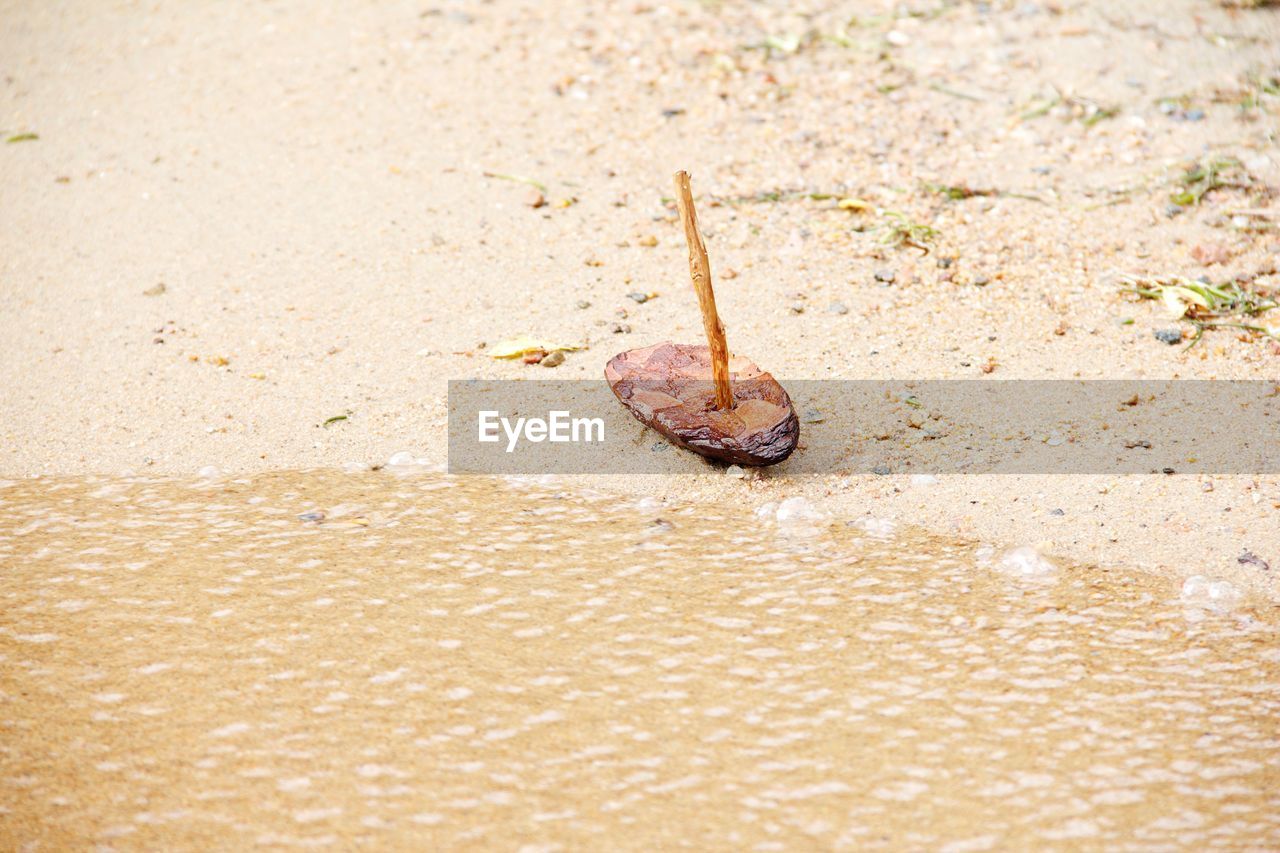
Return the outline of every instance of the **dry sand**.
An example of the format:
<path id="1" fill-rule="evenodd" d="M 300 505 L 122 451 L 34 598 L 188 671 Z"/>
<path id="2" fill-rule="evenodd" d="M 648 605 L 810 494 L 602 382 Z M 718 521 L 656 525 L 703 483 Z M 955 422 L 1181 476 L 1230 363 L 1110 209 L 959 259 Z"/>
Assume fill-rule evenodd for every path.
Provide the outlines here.
<path id="1" fill-rule="evenodd" d="M 446 379 L 472 377 L 597 377 L 615 351 L 665 339 L 700 340 L 679 225 L 663 198 L 675 168 L 692 170 L 731 346 L 784 378 L 1276 378 L 1280 346 L 1217 331 L 1190 352 L 1158 342 L 1152 330 L 1173 326 L 1156 305 L 1128 303 L 1108 278 L 1111 271 L 1250 276 L 1270 287 L 1280 238 L 1273 228 L 1241 229 L 1226 211 L 1276 205 L 1264 186 L 1280 186 L 1275 89 L 1280 22 L 1276 9 L 1229 11 L 1207 0 L 798 4 L 642 3 L 393 3 L 330 8 L 293 2 L 248 5 L 29 3 L 0 1 L 0 133 L 40 138 L 0 145 L 0 474 L 241 471 L 379 462 L 402 448 L 444 459 Z M 952 477 L 925 488 L 896 477 L 731 480 L 691 459 L 687 476 L 615 487 L 755 503 L 804 492 L 838 514 L 887 516 L 945 533 L 1040 547 L 1075 559 L 1213 575 L 1275 593 L 1280 567 L 1280 478 L 1206 477 Z M 1177 216 L 1167 212 L 1172 185 L 1191 159 L 1237 156 L 1256 187 L 1219 190 Z M 856 196 L 937 228 L 933 255 L 882 246 L 874 214 L 854 214 L 802 193 Z M 589 345 L 552 372 L 487 358 L 482 346 L 523 332 Z M 1019 193 L 952 201 L 927 188 L 932 183 Z M 485 173 L 531 176 L 546 185 L 546 207 L 526 206 L 527 187 Z M 1236 562 L 1246 548 L 1272 563 L 1270 571 Z M 1068 103 L 1032 116 L 1056 86 Z M 640 306 L 624 297 L 634 289 L 661 295 Z M 323 430 L 323 420 L 349 411 L 349 420 Z M 1086 122 L 1095 107 L 1116 115 Z M 1206 268 L 1206 248 L 1225 259 Z"/>

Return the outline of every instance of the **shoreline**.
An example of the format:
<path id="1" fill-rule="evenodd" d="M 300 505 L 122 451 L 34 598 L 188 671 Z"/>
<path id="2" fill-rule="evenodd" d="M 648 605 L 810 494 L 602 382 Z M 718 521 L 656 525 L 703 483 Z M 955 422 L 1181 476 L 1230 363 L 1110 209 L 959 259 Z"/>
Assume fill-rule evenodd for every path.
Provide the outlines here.
<path id="1" fill-rule="evenodd" d="M 999 552 L 1031 547 L 1047 559 L 1106 570 L 1134 570 L 1168 579 L 1174 592 L 1185 579 L 1198 575 L 1228 582 L 1243 594 L 1272 606 L 1280 602 L 1280 588 L 1274 572 L 1240 560 L 1240 549 L 1269 561 L 1265 528 L 1277 507 L 1246 497 L 1259 492 L 1252 477 L 1144 476 L 1105 477 L 1082 475 L 942 475 L 925 484 L 909 475 L 809 478 L 803 483 L 770 476 L 764 468 L 739 479 L 717 468 L 713 473 L 638 476 L 627 479 L 606 475 L 508 475 L 448 474 L 444 461 L 400 451 L 416 460 L 399 466 L 382 461 L 272 469 L 227 470 L 207 465 L 196 471 L 157 469 L 36 475 L 0 475 L 0 485 L 38 479 L 100 478 L 106 481 L 138 477 L 213 484 L 273 475 L 386 472 L 388 476 L 446 476 L 464 478 L 537 481 L 579 493 L 594 492 L 626 499 L 643 498 L 692 506 L 739 507 L 745 518 L 791 498 L 802 498 L 830 524 L 886 523 L 949 541 L 994 548 Z M 1220 504 L 1239 508 L 1234 526 L 1196 527 L 1194 515 L 1202 506 L 1207 481 Z M 1161 508 L 1161 517 L 1107 517 L 1107 510 L 1132 505 Z M 1256 536 L 1240 534 L 1252 522 Z"/>

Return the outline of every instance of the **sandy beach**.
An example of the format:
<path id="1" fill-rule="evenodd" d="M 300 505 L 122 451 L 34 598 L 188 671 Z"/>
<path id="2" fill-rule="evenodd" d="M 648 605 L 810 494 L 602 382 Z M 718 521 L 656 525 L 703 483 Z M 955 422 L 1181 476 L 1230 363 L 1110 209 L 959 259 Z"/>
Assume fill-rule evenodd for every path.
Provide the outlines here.
<path id="1" fill-rule="evenodd" d="M 669 186 L 675 168 L 692 171 L 730 344 L 785 378 L 1277 378 L 1280 342 L 1253 331 L 1213 329 L 1192 349 L 1162 343 L 1155 331 L 1195 329 L 1119 289 L 1114 274 L 1243 280 L 1258 292 L 1276 293 L 1277 52 L 1280 17 L 1275 9 L 1228 9 L 1211 2 L 734 4 L 708 3 L 394 3 L 337 9 L 292 2 L 247 5 L 26 3 L 0 2 L 0 170 L 7 197 L 0 214 L 0 475 L 241 472 L 382 463 L 398 450 L 444 462 L 446 380 L 453 378 L 597 378 L 614 352 L 665 339 L 698 341 L 701 333 Z M 736 480 L 691 457 L 686 475 L 594 485 L 661 496 L 759 504 L 802 493 L 836 516 L 874 516 L 995 545 L 1028 545 L 1076 561 L 1224 578 L 1246 589 L 1275 594 L 1280 573 L 1280 479 L 1274 476 L 944 477 L 930 485 L 862 473 Z M 552 370 L 487 357 L 487 346 L 522 333 L 586 346 Z M 1229 174 L 1190 205 L 1170 201 L 1205 158 L 1230 158 Z M 884 241 L 887 210 L 933 229 L 929 254 Z M 657 293 L 640 305 L 628 293 Z"/>
<path id="2" fill-rule="evenodd" d="M 157 3 L 0 1 L 0 849 L 885 850 L 1255 850 L 1280 848 L 1280 680 L 1280 7 L 1270 0 L 890 0 L 742 3 L 719 0 Z M 687 411 L 769 437 L 770 468 L 715 465 L 640 425 L 645 401 L 618 391 L 651 365 L 613 356 L 666 341 L 703 345 L 702 237 L 733 364 L 758 363 L 791 392 Z M 571 379 L 609 404 L 607 462 L 552 477 L 458 474 L 455 379 L 479 396 L 500 380 Z M 1027 382 L 1065 379 L 1054 388 L 1104 388 L 1100 409 L 1040 417 Z M 990 426 L 988 450 L 1046 462 L 990 474 L 946 455 L 974 451 L 965 418 Z M 1180 409 L 1097 380 L 1180 381 Z M 520 335 L 550 343 L 551 358 L 495 358 Z M 822 397 L 825 380 L 876 382 L 869 396 Z M 1093 448 L 1103 454 L 1073 470 L 1055 462 Z M 640 458 L 662 473 L 627 474 Z"/>

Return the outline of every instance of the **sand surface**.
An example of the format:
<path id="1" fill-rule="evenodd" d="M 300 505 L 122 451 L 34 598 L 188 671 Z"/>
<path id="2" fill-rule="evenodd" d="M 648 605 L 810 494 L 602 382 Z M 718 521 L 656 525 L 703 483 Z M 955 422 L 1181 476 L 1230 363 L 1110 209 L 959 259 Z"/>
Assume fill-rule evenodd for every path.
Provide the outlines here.
<path id="1" fill-rule="evenodd" d="M 1153 330 L 1178 326 L 1153 303 L 1134 304 L 1117 292 L 1112 273 L 1242 276 L 1272 288 L 1279 239 L 1272 218 L 1236 219 L 1235 210 L 1275 210 L 1277 105 L 1278 11 L 1223 9 L 1207 0 L 848 4 L 610 3 L 162 4 L 0 2 L 0 135 L 38 134 L 0 147 L 0 474 L 245 471 L 381 462 L 400 449 L 443 461 L 447 378 L 597 377 L 616 351 L 668 339 L 700 340 L 676 214 L 664 201 L 675 168 L 691 170 L 731 347 L 783 378 L 1277 378 L 1280 346 L 1257 336 L 1215 331 L 1190 352 L 1155 340 Z M 756 504 L 803 492 L 837 515 L 886 517 L 976 539 L 1036 546 L 1080 560 L 1213 575 L 1274 593 L 1280 573 L 1280 478 L 1258 477 L 950 477 L 928 487 L 859 472 L 735 481 L 691 458 L 686 476 L 598 486 Z M 1168 201 L 1189 161 L 1216 155 L 1237 157 L 1253 187 L 1221 189 L 1173 216 Z M 524 332 L 588 346 L 552 371 L 488 358 L 483 347 Z M 882 244 L 881 215 L 837 209 L 837 198 L 857 197 L 937 229 L 932 254 Z M 529 186 L 485 174 L 523 175 L 545 184 L 545 207 L 528 206 Z M 954 201 L 929 188 L 934 184 L 997 192 Z M 625 297 L 632 290 L 660 294 L 642 305 Z M 1272 565 L 1238 563 L 1246 549 Z"/>

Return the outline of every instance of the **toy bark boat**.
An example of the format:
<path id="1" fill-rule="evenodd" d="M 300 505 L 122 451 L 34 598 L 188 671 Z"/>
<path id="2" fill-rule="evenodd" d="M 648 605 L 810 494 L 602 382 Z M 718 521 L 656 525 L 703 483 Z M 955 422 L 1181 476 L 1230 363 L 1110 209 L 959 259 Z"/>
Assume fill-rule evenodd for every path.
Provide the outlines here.
<path id="1" fill-rule="evenodd" d="M 788 458 L 799 440 L 799 422 L 788 394 L 772 376 L 745 358 L 729 357 L 723 329 L 717 314 L 711 282 L 709 262 L 697 224 L 687 171 L 675 173 L 677 200 L 689 247 L 691 277 L 699 302 L 709 346 L 664 343 L 620 353 L 607 363 L 605 374 L 611 388 L 622 404 L 639 420 L 679 446 L 719 461 L 755 466 L 773 464 Z"/>

